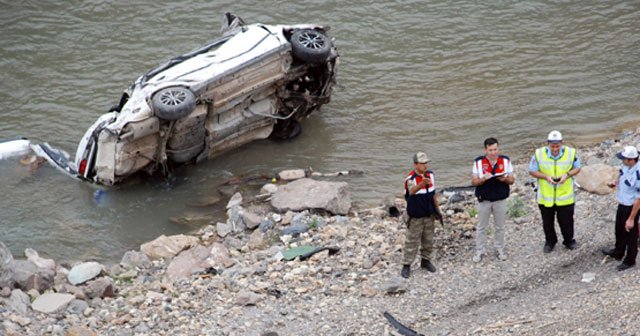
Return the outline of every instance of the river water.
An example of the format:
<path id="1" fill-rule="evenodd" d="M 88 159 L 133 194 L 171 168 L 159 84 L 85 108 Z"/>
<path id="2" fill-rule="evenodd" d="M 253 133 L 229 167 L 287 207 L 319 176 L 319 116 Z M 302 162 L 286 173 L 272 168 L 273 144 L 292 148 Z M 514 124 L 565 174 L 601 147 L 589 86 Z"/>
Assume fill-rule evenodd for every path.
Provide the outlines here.
<path id="1" fill-rule="evenodd" d="M 27 137 L 36 142 L 47 142 L 73 153 L 84 130 L 111 106 L 134 78 L 173 56 L 189 51 L 217 37 L 223 12 L 232 11 L 251 23 L 320 23 L 330 25 L 341 55 L 339 82 L 330 104 L 304 122 L 302 135 L 288 142 L 263 141 L 254 143 L 202 164 L 181 169 L 173 179 L 132 181 L 107 191 L 100 203 L 95 201 L 96 188 L 75 182 L 47 166 L 30 172 L 13 160 L 0 161 L 0 239 L 19 257 L 28 246 L 47 256 L 64 260 L 118 260 L 122 253 L 160 235 L 191 232 L 202 225 L 176 223 L 169 218 L 208 212 L 221 221 L 225 219 L 220 207 L 201 209 L 190 206 L 218 195 L 218 185 L 232 177 L 275 172 L 289 168 L 308 168 L 327 173 L 350 169 L 364 170 L 364 175 L 339 178 L 350 183 L 353 201 L 362 206 L 374 205 L 386 195 L 400 193 L 403 176 L 411 169 L 411 155 L 419 150 L 428 152 L 439 185 L 468 185 L 471 160 L 481 153 L 483 139 L 492 135 L 500 139 L 502 152 L 523 161 L 553 128 L 561 130 L 570 144 L 585 145 L 615 136 L 640 125 L 640 1 L 347 1 L 171 1 L 36 1 L 0 2 L 0 95 L 3 106 L 0 112 L 0 138 Z"/>

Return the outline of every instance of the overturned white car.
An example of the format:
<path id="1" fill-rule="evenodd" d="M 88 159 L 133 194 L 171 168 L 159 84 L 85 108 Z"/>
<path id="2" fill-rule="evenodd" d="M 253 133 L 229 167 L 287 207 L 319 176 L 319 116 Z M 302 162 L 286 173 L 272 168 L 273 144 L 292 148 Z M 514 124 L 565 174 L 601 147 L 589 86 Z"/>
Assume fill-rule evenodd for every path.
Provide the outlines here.
<path id="1" fill-rule="evenodd" d="M 326 34 L 327 28 L 315 25 L 269 25 L 259 24 L 245 25 L 240 18 L 226 13 L 222 37 L 196 50 L 172 59 L 141 76 L 124 92 L 118 104 L 99 118 L 86 132 L 79 143 L 74 162 L 62 151 L 45 144 L 29 144 L 30 148 L 58 168 L 76 178 L 105 185 L 113 185 L 138 172 L 166 172 L 169 165 L 190 162 L 198 162 L 257 139 L 264 139 L 270 136 L 284 138 L 293 137 L 300 131 L 299 121 L 329 102 L 335 80 L 338 54 L 333 42 Z M 4 144 L 9 152 L 24 144 L 25 140 Z"/>

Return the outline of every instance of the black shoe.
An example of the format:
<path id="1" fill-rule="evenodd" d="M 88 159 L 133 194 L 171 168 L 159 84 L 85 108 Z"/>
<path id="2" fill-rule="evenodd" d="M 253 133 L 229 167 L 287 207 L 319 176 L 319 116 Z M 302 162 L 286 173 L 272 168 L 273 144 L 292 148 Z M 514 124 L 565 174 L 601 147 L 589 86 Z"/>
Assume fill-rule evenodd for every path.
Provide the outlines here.
<path id="1" fill-rule="evenodd" d="M 617 270 L 619 271 L 623 271 L 635 266 L 635 264 L 630 265 L 623 262 L 617 266 Z"/>
<path id="2" fill-rule="evenodd" d="M 436 268 L 435 267 L 429 260 L 425 259 L 421 259 L 421 268 L 426 269 L 430 272 L 436 272 Z"/>
<path id="3" fill-rule="evenodd" d="M 565 244 L 565 246 L 567 249 L 572 250 L 576 249 L 578 246 L 577 242 L 574 240 L 573 240 L 567 244 Z"/>
<path id="4" fill-rule="evenodd" d="M 546 245 L 545 243 L 543 250 L 544 253 L 549 253 L 554 249 L 554 245 Z"/>
<path id="5" fill-rule="evenodd" d="M 623 256 L 615 253 L 615 249 L 610 249 L 604 248 L 601 250 L 603 254 L 613 258 L 619 261 L 620 259 L 621 261 Z"/>
<path id="6" fill-rule="evenodd" d="M 401 272 L 401 276 L 404 278 L 409 278 L 410 274 L 410 265 L 403 265 Z"/>

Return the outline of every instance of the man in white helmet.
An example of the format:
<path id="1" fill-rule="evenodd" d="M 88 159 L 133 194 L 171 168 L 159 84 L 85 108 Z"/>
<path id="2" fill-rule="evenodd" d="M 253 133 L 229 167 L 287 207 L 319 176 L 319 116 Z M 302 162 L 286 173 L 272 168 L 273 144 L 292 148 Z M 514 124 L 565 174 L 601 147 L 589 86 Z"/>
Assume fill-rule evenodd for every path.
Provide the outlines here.
<path id="1" fill-rule="evenodd" d="M 572 250 L 576 248 L 577 244 L 574 238 L 574 207 L 575 201 L 573 177 L 581 171 L 581 163 L 577 156 L 575 148 L 564 146 L 562 134 L 555 129 L 549 133 L 547 139 L 547 146 L 537 148 L 531 159 L 529 166 L 530 175 L 536 178 L 538 182 L 537 199 L 542 219 L 545 238 L 544 253 L 550 253 L 553 249 L 558 240 L 555 229 L 555 217 L 557 216 L 558 222 L 563 238 L 563 245 L 568 249 Z"/>

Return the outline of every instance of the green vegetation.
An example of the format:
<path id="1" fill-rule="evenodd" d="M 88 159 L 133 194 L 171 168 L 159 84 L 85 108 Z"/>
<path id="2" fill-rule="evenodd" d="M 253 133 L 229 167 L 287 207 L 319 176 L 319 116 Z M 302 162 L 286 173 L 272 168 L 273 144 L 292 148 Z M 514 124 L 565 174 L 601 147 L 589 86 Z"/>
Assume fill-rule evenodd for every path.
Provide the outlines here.
<path id="1" fill-rule="evenodd" d="M 309 228 L 313 230 L 316 230 L 318 227 L 318 222 L 317 218 L 313 218 L 312 222 L 309 224 Z"/>
<path id="2" fill-rule="evenodd" d="M 472 218 L 476 218 L 478 213 L 477 214 L 477 210 L 474 206 L 473 208 L 468 209 L 468 213 L 471 219 Z"/>
<path id="3" fill-rule="evenodd" d="M 527 211 L 525 206 L 525 202 L 520 197 L 516 196 L 515 196 L 508 199 L 506 213 L 509 218 L 518 218 L 527 215 Z"/>

